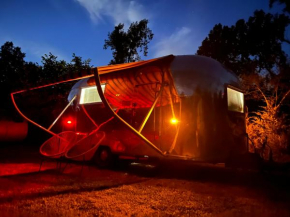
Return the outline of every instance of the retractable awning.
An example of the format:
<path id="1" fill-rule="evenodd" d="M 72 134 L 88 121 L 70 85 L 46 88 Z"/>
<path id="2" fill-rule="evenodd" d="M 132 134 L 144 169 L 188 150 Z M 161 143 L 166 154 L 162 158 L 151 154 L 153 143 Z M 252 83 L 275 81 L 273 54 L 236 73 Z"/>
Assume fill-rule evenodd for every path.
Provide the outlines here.
<path id="1" fill-rule="evenodd" d="M 170 64 L 174 58 L 172 55 L 166 57 L 145 61 L 130 63 L 102 67 L 98 67 L 98 71 L 101 79 L 101 83 L 106 85 L 104 94 L 109 103 L 114 107 L 121 108 L 140 108 L 151 107 L 155 99 L 157 94 L 162 86 L 164 87 L 161 99 L 158 102 L 156 106 L 165 105 L 170 104 L 172 97 L 176 103 L 178 100 L 177 94 L 169 68 Z M 83 79 L 74 85 L 69 95 L 68 100 L 70 100 L 75 95 L 80 95 L 81 89 L 90 86 L 95 86 L 95 81 L 93 77 L 91 78 Z"/>

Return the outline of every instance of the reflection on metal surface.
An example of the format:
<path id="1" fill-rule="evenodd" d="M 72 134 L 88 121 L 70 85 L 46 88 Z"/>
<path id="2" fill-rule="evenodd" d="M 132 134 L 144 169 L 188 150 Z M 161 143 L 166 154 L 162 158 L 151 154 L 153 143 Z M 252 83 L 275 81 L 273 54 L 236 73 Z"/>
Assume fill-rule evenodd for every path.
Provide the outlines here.
<path id="1" fill-rule="evenodd" d="M 239 82 L 237 77 L 231 72 L 224 68 L 222 64 L 211 58 L 203 56 L 189 55 L 184 55 L 180 56 L 176 56 L 172 62 L 170 67 L 174 82 L 179 95 L 191 96 L 193 94 L 198 90 L 203 91 L 207 91 L 211 93 L 219 93 L 220 91 L 224 91 L 224 85 L 228 83 L 238 87 Z"/>

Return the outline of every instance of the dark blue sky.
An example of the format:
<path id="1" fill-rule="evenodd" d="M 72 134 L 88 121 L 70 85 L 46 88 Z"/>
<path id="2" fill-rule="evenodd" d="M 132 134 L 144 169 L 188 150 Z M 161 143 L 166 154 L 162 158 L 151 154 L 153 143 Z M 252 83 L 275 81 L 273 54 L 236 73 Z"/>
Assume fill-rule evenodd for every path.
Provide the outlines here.
<path id="1" fill-rule="evenodd" d="M 107 65 L 110 60 L 112 55 L 110 50 L 103 50 L 104 39 L 106 39 L 108 32 L 113 30 L 114 26 L 119 23 L 124 23 L 127 27 L 131 22 L 140 20 L 145 18 L 149 19 L 149 25 L 155 35 L 149 46 L 149 56 L 142 59 L 146 59 L 171 54 L 194 54 L 201 43 L 215 24 L 220 23 L 224 25 L 231 25 L 241 18 L 247 19 L 256 9 L 262 9 L 268 12 L 274 12 L 281 11 L 281 6 L 276 6 L 270 10 L 268 6 L 270 0 L 137 0 L 133 1 L 123 0 L 0 0 L 0 46 L 6 41 L 13 41 L 16 46 L 20 46 L 26 54 L 26 61 L 41 62 L 41 56 L 50 52 L 62 59 L 70 61 L 73 53 L 86 59 L 91 57 L 93 66 Z"/>

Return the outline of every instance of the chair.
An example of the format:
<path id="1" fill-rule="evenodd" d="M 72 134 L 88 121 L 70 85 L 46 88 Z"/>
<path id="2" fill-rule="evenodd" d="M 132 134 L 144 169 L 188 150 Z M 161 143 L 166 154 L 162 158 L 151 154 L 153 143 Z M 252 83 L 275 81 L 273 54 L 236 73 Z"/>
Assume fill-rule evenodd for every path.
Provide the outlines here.
<path id="1" fill-rule="evenodd" d="M 67 150 L 71 148 L 76 142 L 78 140 L 78 136 L 75 132 L 71 131 L 65 131 L 60 133 L 56 136 L 53 136 L 43 143 L 40 148 L 40 152 L 42 156 L 55 159 L 58 159 L 64 156 Z M 43 162 L 43 158 L 40 165 L 39 172 L 41 169 L 42 164 Z"/>
<path id="2" fill-rule="evenodd" d="M 101 131 L 97 131 L 93 133 L 84 138 L 83 138 L 76 142 L 73 146 L 69 148 L 65 154 L 65 156 L 68 160 L 69 159 L 77 161 L 88 161 L 92 159 L 97 149 L 102 141 L 104 140 L 105 136 L 105 132 Z"/>

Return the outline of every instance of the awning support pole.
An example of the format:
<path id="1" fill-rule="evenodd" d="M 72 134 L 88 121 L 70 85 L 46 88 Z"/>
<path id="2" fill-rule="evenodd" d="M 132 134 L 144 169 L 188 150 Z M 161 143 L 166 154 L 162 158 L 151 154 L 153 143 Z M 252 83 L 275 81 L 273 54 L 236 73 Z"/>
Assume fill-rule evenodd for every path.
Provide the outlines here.
<path id="1" fill-rule="evenodd" d="M 16 93 L 11 93 L 11 98 L 14 106 L 20 115 L 26 120 L 40 128 L 45 131 L 52 135 L 57 137 L 65 141 L 66 141 L 65 139 L 56 134 L 40 125 L 30 119 L 23 114 L 20 110 L 16 104 L 14 97 L 14 94 Z"/>
<path id="2" fill-rule="evenodd" d="M 177 139 L 179 134 L 180 128 L 180 122 L 177 127 L 177 129 L 173 142 L 169 151 L 169 153 L 171 153 L 175 147 L 176 145 Z M 180 98 L 180 113 L 179 120 L 181 120 L 181 116 L 182 102 Z"/>
<path id="3" fill-rule="evenodd" d="M 115 113 L 109 104 L 106 98 L 105 97 L 101 87 L 100 77 L 99 76 L 98 70 L 97 66 L 94 70 L 95 79 L 96 85 L 99 95 L 102 100 L 102 101 L 104 104 L 115 117 L 117 118 L 127 127 L 135 134 L 140 138 L 147 144 L 162 156 L 165 156 L 162 151 L 158 148 L 144 136 L 140 133 L 123 119 L 117 114 Z"/>
<path id="4" fill-rule="evenodd" d="M 164 86 L 165 85 L 162 85 L 158 94 L 154 102 L 146 116 L 143 121 L 138 131 L 140 133 L 141 133 L 150 116 L 152 112 L 155 107 L 158 100 L 162 93 Z"/>
<path id="5" fill-rule="evenodd" d="M 174 110 L 173 102 L 172 98 L 172 94 L 170 97 L 170 102 L 172 113 L 174 120 L 176 118 Z"/>
<path id="6" fill-rule="evenodd" d="M 86 115 L 93 124 L 97 127 L 98 127 L 98 123 L 97 125 L 94 120 L 92 118 L 88 113 L 84 105 L 81 105 L 81 107 Z"/>
<path id="7" fill-rule="evenodd" d="M 50 130 L 55 124 L 67 109 L 72 103 L 76 97 L 76 94 L 70 101 L 68 104 L 58 116 L 53 123 L 49 126 L 48 130 Z"/>

